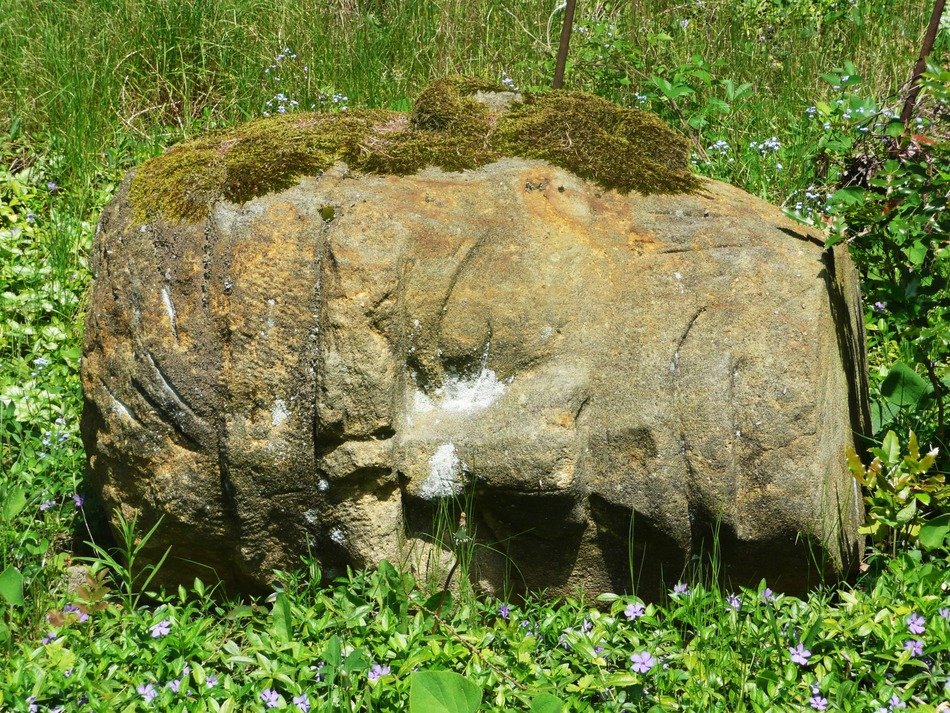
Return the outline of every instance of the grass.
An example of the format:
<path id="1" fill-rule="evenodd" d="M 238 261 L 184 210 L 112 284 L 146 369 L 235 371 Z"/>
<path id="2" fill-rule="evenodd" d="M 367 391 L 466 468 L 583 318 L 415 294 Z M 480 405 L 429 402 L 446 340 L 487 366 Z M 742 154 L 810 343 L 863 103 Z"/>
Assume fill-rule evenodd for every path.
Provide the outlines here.
<path id="1" fill-rule="evenodd" d="M 463 594 L 439 599 L 442 581 L 418 581 L 389 567 L 321 584 L 318 565 L 304 562 L 267 601 L 224 599 L 201 584 L 147 595 L 119 551 L 80 571 L 78 557 L 98 554 L 83 541 L 112 547 L 83 482 L 78 373 L 89 249 L 98 215 L 127 170 L 183 138 L 283 110 L 402 109 L 430 78 L 458 72 L 533 89 L 549 84 L 559 23 L 553 2 L 485 0 L 315 0 L 75 1 L 5 0 L 0 13 L 0 488 L 0 710 L 257 710 L 272 699 L 291 709 L 338 710 L 351 700 L 355 710 L 398 710 L 409 703 L 412 671 L 443 668 L 463 672 L 481 688 L 486 710 L 526 709 L 539 692 L 552 691 L 573 710 L 935 710 L 950 694 L 950 555 L 945 548 L 874 556 L 854 586 L 816 591 L 806 601 L 756 590 L 730 592 L 690 580 L 689 591 L 649 605 L 623 593 L 596 603 L 573 600 L 498 602 Z M 596 93 L 625 106 L 653 110 L 690 139 L 694 170 L 734 182 L 818 224 L 831 219 L 829 199 L 863 138 L 888 125 L 882 110 L 897 107 L 930 7 L 911 0 L 711 0 L 682 3 L 644 0 L 630 3 L 580 2 L 567 86 Z M 881 388 L 896 361 L 914 361 L 898 315 L 868 309 L 872 390 L 879 405 L 887 403 Z M 934 408 L 891 405 L 892 421 L 876 423 L 879 439 L 888 427 L 934 435 Z M 944 137 L 931 103 L 915 130 Z M 939 37 L 933 61 L 945 62 L 948 32 Z M 141 543 L 128 531 L 127 554 Z"/>

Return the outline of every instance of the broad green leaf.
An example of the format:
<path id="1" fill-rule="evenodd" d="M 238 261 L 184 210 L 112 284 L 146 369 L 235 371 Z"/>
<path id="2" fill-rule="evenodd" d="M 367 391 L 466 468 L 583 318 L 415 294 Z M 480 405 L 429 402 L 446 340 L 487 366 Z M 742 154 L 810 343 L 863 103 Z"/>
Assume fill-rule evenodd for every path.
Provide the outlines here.
<path id="1" fill-rule="evenodd" d="M 339 667 L 341 660 L 341 640 L 339 636 L 335 635 L 327 641 L 327 649 L 324 657 L 327 664 L 333 667 Z"/>
<path id="2" fill-rule="evenodd" d="M 834 193 L 831 200 L 833 204 L 842 203 L 846 205 L 854 205 L 863 201 L 865 196 L 864 190 L 859 188 L 843 188 Z"/>
<path id="3" fill-rule="evenodd" d="M 532 700 L 530 709 L 530 713 L 561 713 L 565 704 L 557 697 L 548 693 L 541 693 Z"/>
<path id="4" fill-rule="evenodd" d="M 409 713 L 476 713 L 482 699 L 482 691 L 477 685 L 457 673 L 449 671 L 419 671 L 410 675 Z"/>
<path id="5" fill-rule="evenodd" d="M 361 650 L 357 649 L 349 654 L 342 663 L 341 669 L 347 674 L 365 671 L 369 668 L 369 664 Z"/>
<path id="6" fill-rule="evenodd" d="M 933 387 L 911 368 L 902 362 L 897 362 L 889 371 L 881 385 L 881 392 L 887 400 L 900 407 L 917 405 L 925 395 L 930 393 Z"/>
<path id="7" fill-rule="evenodd" d="M 290 601 L 284 592 L 280 592 L 277 596 L 271 613 L 272 625 L 273 630 L 278 640 L 284 643 L 288 643 L 293 640 L 293 625 Z"/>
<path id="8" fill-rule="evenodd" d="M 2 514 L 3 519 L 8 522 L 17 516 L 23 509 L 26 505 L 26 490 L 20 487 L 10 489 L 6 494 L 3 501 Z"/>
<path id="9" fill-rule="evenodd" d="M 16 567 L 9 565 L 0 575 L 0 596 L 8 603 L 15 606 L 24 605 L 23 590 L 23 579 L 22 575 Z"/>
<path id="10" fill-rule="evenodd" d="M 922 525 L 918 534 L 918 541 L 925 547 L 929 549 L 935 549 L 942 546 L 950 533 L 950 513 L 933 518 Z"/>
<path id="11" fill-rule="evenodd" d="M 900 460 L 900 444 L 894 431 L 888 431 L 883 441 L 882 448 L 885 462 L 889 465 L 896 463 Z"/>
<path id="12" fill-rule="evenodd" d="M 911 521 L 917 513 L 917 505 L 916 500 L 911 500 L 911 502 L 905 506 L 897 513 L 896 517 L 897 523 L 905 524 Z"/>

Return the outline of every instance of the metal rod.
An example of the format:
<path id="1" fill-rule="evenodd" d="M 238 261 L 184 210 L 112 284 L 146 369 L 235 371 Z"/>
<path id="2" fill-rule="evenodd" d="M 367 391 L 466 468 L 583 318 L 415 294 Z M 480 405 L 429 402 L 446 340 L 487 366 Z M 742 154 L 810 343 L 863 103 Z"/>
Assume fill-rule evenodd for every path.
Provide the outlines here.
<path id="1" fill-rule="evenodd" d="M 560 40 L 556 63 L 555 72 L 552 87 L 554 89 L 561 89 L 563 86 L 564 75 L 566 62 L 572 30 L 576 4 L 576 0 L 566 0 L 564 14 L 564 18 L 560 36 Z"/>
<path id="2" fill-rule="evenodd" d="M 926 60 L 933 47 L 945 5 L 945 0 L 936 0 L 919 56 L 911 77 L 908 93 L 899 120 L 907 127 L 912 115 L 920 89 L 920 79 L 926 68 Z"/>

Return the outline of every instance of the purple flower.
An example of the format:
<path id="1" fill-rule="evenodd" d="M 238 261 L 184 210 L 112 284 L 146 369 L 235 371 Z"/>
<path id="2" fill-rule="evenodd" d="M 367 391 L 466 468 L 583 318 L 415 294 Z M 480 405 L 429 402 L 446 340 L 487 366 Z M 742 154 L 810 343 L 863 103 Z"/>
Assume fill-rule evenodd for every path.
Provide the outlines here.
<path id="1" fill-rule="evenodd" d="M 917 613 L 915 612 L 906 618 L 906 623 L 911 634 L 923 634 L 925 630 L 925 618 Z"/>
<path id="2" fill-rule="evenodd" d="M 73 668 L 72 667 L 65 670 L 63 674 L 65 678 L 69 678 L 71 676 L 73 672 Z"/>
<path id="3" fill-rule="evenodd" d="M 305 694 L 301 694 L 294 697 L 292 702 L 297 708 L 302 713 L 308 713 L 310 709 L 310 704 L 308 696 Z"/>
<path id="4" fill-rule="evenodd" d="M 26 214 L 26 220 L 27 224 L 32 225 L 36 222 L 36 216 L 34 213 L 30 212 Z"/>
<path id="5" fill-rule="evenodd" d="M 45 645 L 49 644 L 57 638 L 57 632 L 51 631 L 42 639 L 42 643 Z"/>
<path id="6" fill-rule="evenodd" d="M 26 700 L 28 707 L 28 713 L 37 713 L 38 707 L 35 702 L 36 698 L 35 696 L 29 696 Z"/>
<path id="7" fill-rule="evenodd" d="M 149 703 L 159 695 L 152 684 L 148 683 L 149 684 L 140 685 L 135 689 L 142 697 L 146 703 Z"/>
<path id="8" fill-rule="evenodd" d="M 151 638 L 160 638 L 169 634 L 171 625 L 170 621 L 166 619 L 150 627 Z"/>
<path id="9" fill-rule="evenodd" d="M 950 620 L 950 608 L 941 608 L 939 611 L 939 615 L 946 620 Z"/>
<path id="10" fill-rule="evenodd" d="M 584 632 L 589 632 L 593 628 L 593 624 L 590 622 L 589 618 L 585 618 L 582 625 L 581 630 Z"/>
<path id="11" fill-rule="evenodd" d="M 499 606 L 499 614 L 502 618 L 507 620 L 510 615 L 510 609 L 507 604 L 504 603 Z"/>
<path id="12" fill-rule="evenodd" d="M 684 583 L 680 582 L 675 585 L 673 589 L 673 594 L 678 594 L 689 595 L 690 593 L 689 587 Z"/>
<path id="13" fill-rule="evenodd" d="M 904 701 L 902 701 L 895 693 L 891 698 L 889 702 L 889 706 L 892 711 L 896 709 L 906 709 L 907 705 Z"/>
<path id="14" fill-rule="evenodd" d="M 655 666 L 656 660 L 649 652 L 643 651 L 630 656 L 630 659 L 633 663 L 631 667 L 632 670 L 639 673 L 647 673 Z"/>
<path id="15" fill-rule="evenodd" d="M 59 187 L 57 183 L 53 181 L 48 181 L 46 185 L 47 188 L 50 193 L 56 193 L 59 191 Z"/>
<path id="16" fill-rule="evenodd" d="M 66 615 L 72 614 L 76 614 L 79 622 L 83 623 L 88 620 L 88 613 L 82 610 L 77 606 L 73 604 L 67 604 L 64 608 L 63 613 Z"/>
<path id="17" fill-rule="evenodd" d="M 631 621 L 644 615 L 645 611 L 644 605 L 641 603 L 629 603 L 624 611 L 624 615 Z"/>
<path id="18" fill-rule="evenodd" d="M 53 499 L 45 501 L 41 503 L 39 507 L 41 511 L 46 511 L 54 507 L 57 503 L 57 501 Z"/>
<path id="19" fill-rule="evenodd" d="M 769 603 L 775 601 L 776 597 L 774 593 L 770 588 L 766 587 L 761 593 L 761 598 L 764 603 Z"/>
<path id="20" fill-rule="evenodd" d="M 738 611 L 741 607 L 741 601 L 739 597 L 734 594 L 730 594 L 727 598 L 727 603 L 729 607 L 736 611 Z"/>
<path id="21" fill-rule="evenodd" d="M 205 684 L 208 689 L 212 688 L 216 685 L 217 681 L 217 677 L 213 675 L 206 676 L 206 684 Z"/>
<path id="22" fill-rule="evenodd" d="M 811 656 L 811 651 L 804 648 L 803 644 L 799 643 L 796 647 L 788 647 L 788 650 L 791 656 L 793 662 L 803 666 L 808 664 L 808 660 Z"/>
<path id="23" fill-rule="evenodd" d="M 819 695 L 815 695 L 810 698 L 809 702 L 812 708 L 819 711 L 825 711 L 828 703 L 827 699 Z"/>
<path id="24" fill-rule="evenodd" d="M 876 301 L 873 305 L 873 310 L 880 313 L 886 311 L 887 307 L 886 302 Z"/>
<path id="25" fill-rule="evenodd" d="M 177 694 L 179 692 L 181 684 L 181 679 L 174 679 L 167 684 L 167 687 L 172 690 L 172 692 Z"/>
<path id="26" fill-rule="evenodd" d="M 910 651 L 912 656 L 916 657 L 922 655 L 923 651 L 923 641 L 919 639 L 912 639 L 905 642 L 904 647 L 903 645 L 904 650 Z"/>
<path id="27" fill-rule="evenodd" d="M 368 675 L 368 680 L 375 681 L 381 677 L 390 674 L 391 668 L 387 665 L 373 664 Z"/>
<path id="28" fill-rule="evenodd" d="M 265 705 L 266 708 L 275 708 L 280 704 L 279 695 L 275 690 L 268 688 L 262 691 L 259 696 L 261 700 Z"/>
<path id="29" fill-rule="evenodd" d="M 75 493 L 72 497 L 75 504 L 76 508 L 82 508 L 84 504 L 85 500 L 83 494 Z"/>

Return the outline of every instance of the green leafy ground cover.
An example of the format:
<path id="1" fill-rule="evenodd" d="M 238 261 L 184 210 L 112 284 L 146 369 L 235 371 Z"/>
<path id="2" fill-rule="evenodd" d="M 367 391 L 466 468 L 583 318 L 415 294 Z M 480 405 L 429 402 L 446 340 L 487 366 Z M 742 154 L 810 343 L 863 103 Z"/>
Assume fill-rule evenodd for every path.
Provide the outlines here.
<path id="1" fill-rule="evenodd" d="M 55 3 L 8 0 L 0 9 L 0 477 L 0 710 L 342 710 L 471 710 L 558 710 L 549 693 L 572 710 L 936 710 L 950 698 L 950 494 L 947 487 L 948 331 L 948 115 L 950 75 L 944 70 L 950 32 L 940 33 L 918 111 L 907 128 L 895 120 L 930 5 L 902 0 L 762 0 L 580 4 L 567 83 L 626 106 L 654 111 L 690 140 L 693 168 L 771 199 L 799 219 L 827 227 L 829 242 L 847 240 L 864 276 L 874 437 L 851 467 L 865 486 L 871 552 L 866 569 L 852 586 L 817 591 L 805 600 L 713 585 L 713 577 L 689 577 L 661 603 L 645 605 L 632 595 L 595 602 L 493 601 L 462 592 L 441 602 L 436 587 L 388 567 L 321 584 L 316 563 L 282 576 L 280 589 L 262 602 L 226 599 L 196 583 L 186 591 L 143 595 L 149 572 L 128 559 L 143 534 L 129 530 L 119 551 L 103 533 L 101 513 L 83 482 L 78 367 L 88 251 L 100 211 L 126 170 L 175 142 L 250 118 L 305 110 L 408 109 L 410 97 L 432 78 L 460 71 L 511 87 L 540 89 L 550 78 L 560 18 L 552 2 L 483 0 L 318 3 L 314 0 L 135 1 Z M 440 670 L 464 673 L 472 685 L 466 689 L 456 679 L 419 677 Z M 87 573 L 67 572 L 84 555 L 97 559 Z"/>

